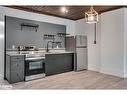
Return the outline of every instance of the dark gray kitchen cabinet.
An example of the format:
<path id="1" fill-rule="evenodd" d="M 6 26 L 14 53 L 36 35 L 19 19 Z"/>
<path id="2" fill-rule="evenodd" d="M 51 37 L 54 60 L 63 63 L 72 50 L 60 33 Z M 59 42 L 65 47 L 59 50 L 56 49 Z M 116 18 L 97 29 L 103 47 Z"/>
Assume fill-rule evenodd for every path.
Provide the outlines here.
<path id="1" fill-rule="evenodd" d="M 7 79 L 9 83 L 14 83 L 24 81 L 24 68 L 25 56 L 23 55 L 6 55 L 6 79 Z"/>
<path id="2" fill-rule="evenodd" d="M 46 54 L 45 57 L 46 58 L 45 61 L 45 73 L 47 76 L 51 75 L 58 74 L 71 71 L 73 70 L 73 55 L 75 54 L 71 53 L 61 53 L 63 54 L 59 53 L 61 54 Z"/>

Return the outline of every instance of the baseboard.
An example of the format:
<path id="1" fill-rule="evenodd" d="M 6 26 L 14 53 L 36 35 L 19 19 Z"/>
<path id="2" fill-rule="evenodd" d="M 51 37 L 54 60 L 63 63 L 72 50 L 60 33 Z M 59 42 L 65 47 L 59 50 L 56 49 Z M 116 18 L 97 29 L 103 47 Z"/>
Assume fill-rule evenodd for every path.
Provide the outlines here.
<path id="1" fill-rule="evenodd" d="M 124 74 L 120 71 L 116 70 L 118 71 L 108 70 L 101 69 L 100 72 L 101 73 L 109 75 L 117 76 L 118 77 L 125 78 Z"/>
<path id="2" fill-rule="evenodd" d="M 124 71 L 124 78 L 127 78 L 127 75 Z"/>
<path id="3" fill-rule="evenodd" d="M 88 66 L 88 70 L 100 72 L 100 68 L 96 66 Z"/>

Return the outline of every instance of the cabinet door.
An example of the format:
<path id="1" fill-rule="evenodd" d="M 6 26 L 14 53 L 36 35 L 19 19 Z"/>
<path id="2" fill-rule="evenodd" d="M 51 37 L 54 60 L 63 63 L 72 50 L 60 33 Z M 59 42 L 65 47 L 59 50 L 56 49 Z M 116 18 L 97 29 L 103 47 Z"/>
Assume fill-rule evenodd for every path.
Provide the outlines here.
<path id="1" fill-rule="evenodd" d="M 46 75 L 50 75 L 62 73 L 70 71 L 74 70 L 73 69 L 73 54 L 48 54 L 50 55 L 46 55 L 45 67 L 45 71 Z"/>
<path id="2" fill-rule="evenodd" d="M 13 83 L 17 82 L 24 81 L 24 71 L 23 70 L 20 70 L 16 71 L 12 71 L 11 74 L 11 81 L 9 82 Z"/>
<path id="3" fill-rule="evenodd" d="M 12 61 L 11 64 L 11 71 L 16 71 L 21 69 L 24 70 L 24 61 Z"/>
<path id="4" fill-rule="evenodd" d="M 24 56 L 11 56 L 10 69 L 10 78 L 11 76 L 10 82 L 13 83 L 17 82 L 24 81 Z"/>
<path id="5" fill-rule="evenodd" d="M 10 64 L 11 68 L 11 71 L 24 70 L 24 56 L 11 56 L 11 66 Z"/>

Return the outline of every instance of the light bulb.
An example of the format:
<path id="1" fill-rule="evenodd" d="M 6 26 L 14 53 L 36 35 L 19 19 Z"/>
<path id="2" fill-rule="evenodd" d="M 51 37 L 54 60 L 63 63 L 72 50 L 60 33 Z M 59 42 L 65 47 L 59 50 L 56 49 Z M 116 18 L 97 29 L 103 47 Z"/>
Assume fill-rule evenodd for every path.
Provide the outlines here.
<path id="1" fill-rule="evenodd" d="M 94 16 L 90 16 L 90 20 L 93 21 L 94 20 Z"/>
<path id="2" fill-rule="evenodd" d="M 65 13 L 69 12 L 68 11 L 66 7 L 61 7 L 61 12 Z"/>
<path id="3" fill-rule="evenodd" d="M 88 21 L 94 21 L 94 17 L 95 16 L 92 15 L 88 16 Z"/>

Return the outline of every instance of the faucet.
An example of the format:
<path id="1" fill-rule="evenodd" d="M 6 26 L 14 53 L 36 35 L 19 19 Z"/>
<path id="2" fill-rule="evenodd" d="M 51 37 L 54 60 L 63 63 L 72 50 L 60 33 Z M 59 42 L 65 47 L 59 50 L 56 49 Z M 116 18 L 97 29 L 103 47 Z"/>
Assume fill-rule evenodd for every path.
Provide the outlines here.
<path id="1" fill-rule="evenodd" d="M 47 43 L 46 52 L 49 52 L 49 43 L 52 43 L 52 49 L 53 47 L 53 42 L 52 41 L 48 41 Z"/>

